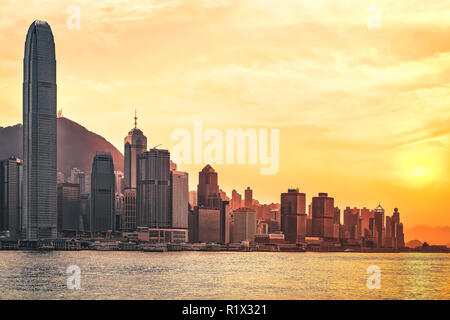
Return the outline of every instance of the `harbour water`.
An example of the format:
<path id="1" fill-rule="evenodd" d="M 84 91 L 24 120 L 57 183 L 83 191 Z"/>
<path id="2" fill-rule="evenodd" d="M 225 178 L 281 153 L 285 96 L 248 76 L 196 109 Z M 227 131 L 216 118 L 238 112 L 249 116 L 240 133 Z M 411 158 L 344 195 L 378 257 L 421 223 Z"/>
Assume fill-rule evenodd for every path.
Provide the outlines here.
<path id="1" fill-rule="evenodd" d="M 450 299 L 450 255 L 443 253 L 325 253 L 215 252 L 127 252 L 79 251 L 75 252 L 61 251 L 0 251 L 0 299 L 196 299 L 375 299 Z M 367 273 L 368 266 L 379 266 L 381 278 L 380 289 L 368 289 L 367 280 L 371 275 Z M 70 275 L 66 273 L 68 266 L 78 266 L 80 271 L 80 289 L 68 289 L 67 280 Z"/>

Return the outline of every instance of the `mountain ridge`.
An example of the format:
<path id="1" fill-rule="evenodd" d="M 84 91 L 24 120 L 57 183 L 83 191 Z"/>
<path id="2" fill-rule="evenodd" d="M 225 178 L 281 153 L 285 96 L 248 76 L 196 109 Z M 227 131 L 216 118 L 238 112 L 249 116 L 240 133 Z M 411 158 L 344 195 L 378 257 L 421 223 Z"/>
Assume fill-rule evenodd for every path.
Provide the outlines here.
<path id="1" fill-rule="evenodd" d="M 115 171 L 124 171 L 124 162 L 122 153 L 116 148 L 106 139 L 100 135 L 67 118 L 57 117 L 58 133 L 58 164 L 57 162 L 58 171 L 64 173 L 65 177 L 70 176 L 70 172 L 72 168 L 77 168 L 85 172 L 90 172 L 93 158 L 97 152 L 110 152 L 113 158 Z M 23 127 L 21 123 L 13 126 L 4 127 L 0 127 L 0 159 L 6 159 L 10 157 L 16 157 L 23 158 L 22 145 L 22 133 Z"/>

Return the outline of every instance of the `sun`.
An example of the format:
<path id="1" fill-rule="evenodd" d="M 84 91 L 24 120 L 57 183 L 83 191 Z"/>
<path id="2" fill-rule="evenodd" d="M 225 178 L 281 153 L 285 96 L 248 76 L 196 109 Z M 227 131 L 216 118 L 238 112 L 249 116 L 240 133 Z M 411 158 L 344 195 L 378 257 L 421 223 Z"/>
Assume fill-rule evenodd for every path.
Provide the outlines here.
<path id="1" fill-rule="evenodd" d="M 402 180 L 412 187 L 419 187 L 433 183 L 439 180 L 439 171 L 440 166 L 439 162 L 437 158 L 424 154 L 404 154 L 401 158 L 397 163 L 397 171 Z"/>

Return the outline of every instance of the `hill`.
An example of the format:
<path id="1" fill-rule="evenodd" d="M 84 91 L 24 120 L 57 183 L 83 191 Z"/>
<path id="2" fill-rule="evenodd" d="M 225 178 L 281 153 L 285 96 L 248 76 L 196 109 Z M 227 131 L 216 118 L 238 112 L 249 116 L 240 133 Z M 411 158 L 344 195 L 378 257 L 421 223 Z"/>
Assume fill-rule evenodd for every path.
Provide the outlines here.
<path id="1" fill-rule="evenodd" d="M 70 175 L 71 169 L 76 167 L 85 172 L 90 172 L 93 158 L 97 152 L 108 152 L 112 154 L 115 170 L 124 172 L 124 161 L 123 156 L 114 146 L 101 136 L 88 130 L 77 123 L 66 118 L 61 117 L 57 119 L 58 131 L 58 164 L 57 162 L 58 171 L 63 172 L 66 176 Z M 0 127 L 0 159 L 6 159 L 12 156 L 22 158 L 22 124 L 4 128 Z"/>

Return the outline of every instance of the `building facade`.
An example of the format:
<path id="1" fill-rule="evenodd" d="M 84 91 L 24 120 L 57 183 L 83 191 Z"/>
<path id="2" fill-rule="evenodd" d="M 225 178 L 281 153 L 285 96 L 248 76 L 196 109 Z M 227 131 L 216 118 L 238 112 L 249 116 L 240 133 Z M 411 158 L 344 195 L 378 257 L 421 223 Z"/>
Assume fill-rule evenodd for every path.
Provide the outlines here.
<path id="1" fill-rule="evenodd" d="M 24 62 L 23 103 L 23 226 L 26 238 L 32 239 L 51 238 L 56 238 L 57 232 L 57 101 L 56 67 L 54 38 L 50 27 L 47 22 L 37 20 L 31 24 L 26 37 Z"/>
<path id="2" fill-rule="evenodd" d="M 23 164 L 21 160 L 17 158 L 11 158 L 0 162 L 0 231 L 9 231 L 11 237 L 16 238 L 21 236 L 22 230 L 22 194 Z"/>
<path id="3" fill-rule="evenodd" d="M 285 236 L 285 241 L 294 243 L 298 242 L 303 241 L 306 236 L 307 228 L 306 201 L 306 196 L 304 193 L 300 193 L 298 189 L 289 189 L 287 193 L 281 193 L 281 229 Z"/>
<path id="4" fill-rule="evenodd" d="M 318 197 L 313 197 L 312 202 L 312 236 L 315 237 L 333 239 L 334 231 L 334 198 L 328 197 L 328 193 L 319 193 Z"/>
<path id="5" fill-rule="evenodd" d="M 58 199 L 58 233 L 62 235 L 66 235 L 73 236 L 77 234 L 80 230 L 81 225 L 82 221 L 81 211 L 80 192 L 80 184 L 64 183 L 58 185 L 57 193 Z"/>
<path id="6" fill-rule="evenodd" d="M 169 228 L 172 226 L 171 205 L 170 166 L 170 154 L 168 150 L 163 150 L 154 148 L 137 156 L 137 182 L 136 197 L 137 201 L 136 214 L 136 221 L 137 227 L 162 228 Z"/>
<path id="7" fill-rule="evenodd" d="M 91 201 L 90 224 L 90 230 L 94 233 L 104 233 L 116 230 L 115 229 L 115 180 L 113 159 L 110 153 L 98 153 L 94 158 L 92 167 L 91 180 Z"/>

